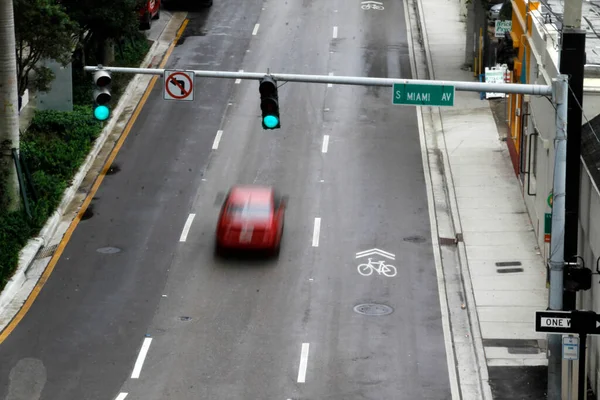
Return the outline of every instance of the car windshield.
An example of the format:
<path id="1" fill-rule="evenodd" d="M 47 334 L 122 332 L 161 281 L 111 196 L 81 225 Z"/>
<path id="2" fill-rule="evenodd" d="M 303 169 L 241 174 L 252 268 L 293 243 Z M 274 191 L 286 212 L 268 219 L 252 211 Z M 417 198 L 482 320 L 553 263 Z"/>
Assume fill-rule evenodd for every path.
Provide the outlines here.
<path id="1" fill-rule="evenodd" d="M 270 208 L 265 204 L 230 204 L 227 211 L 229 215 L 241 218 L 268 218 L 270 215 Z"/>

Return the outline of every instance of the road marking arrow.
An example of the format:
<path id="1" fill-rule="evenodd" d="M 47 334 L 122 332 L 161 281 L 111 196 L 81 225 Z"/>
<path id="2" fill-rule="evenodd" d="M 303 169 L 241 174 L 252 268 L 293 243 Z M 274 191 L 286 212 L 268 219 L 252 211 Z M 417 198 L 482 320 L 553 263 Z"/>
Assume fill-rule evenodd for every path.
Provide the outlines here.
<path id="1" fill-rule="evenodd" d="M 359 252 L 356 253 L 356 258 L 360 258 L 365 257 L 371 255 L 379 255 L 383 257 L 385 257 L 392 260 L 395 260 L 395 256 L 394 254 L 380 249 L 374 248 L 372 249 L 371 249 Z"/>

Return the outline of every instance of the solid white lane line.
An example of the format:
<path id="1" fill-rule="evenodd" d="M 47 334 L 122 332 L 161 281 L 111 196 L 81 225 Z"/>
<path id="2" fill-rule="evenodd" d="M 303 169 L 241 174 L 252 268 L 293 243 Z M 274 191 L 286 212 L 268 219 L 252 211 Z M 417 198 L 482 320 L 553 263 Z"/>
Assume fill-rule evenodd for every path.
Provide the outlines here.
<path id="1" fill-rule="evenodd" d="M 313 247 L 318 247 L 319 245 L 320 228 L 321 222 L 321 218 L 315 218 L 314 223 L 313 235 L 312 244 Z"/>
<path id="2" fill-rule="evenodd" d="M 330 87 L 333 87 L 333 84 L 330 83 L 326 86 Z M 333 76 L 333 72 L 331 72 L 330 71 L 329 76 Z"/>
<path id="3" fill-rule="evenodd" d="M 189 232 L 193 221 L 195 217 L 195 213 L 191 213 L 188 217 L 184 226 L 183 229 L 182 233 L 180 237 L 180 242 L 185 242 L 187 238 Z"/>
<path id="4" fill-rule="evenodd" d="M 236 79 L 234 83 L 236 84 L 240 84 L 241 83 L 241 79 Z M 237 72 L 244 72 L 244 70 L 240 70 Z"/>
<path id="5" fill-rule="evenodd" d="M 259 29 L 260 24 L 257 23 L 254 27 L 253 32 L 252 30 L 252 35 L 255 35 L 253 36 L 257 35 L 257 33 Z"/>
<path id="6" fill-rule="evenodd" d="M 223 132 L 222 130 L 218 130 L 214 140 L 213 142 L 212 149 L 214 150 L 218 149 L 219 144 L 222 136 Z"/>
<path id="7" fill-rule="evenodd" d="M 117 396 L 115 400 L 123 400 L 127 397 L 128 393 L 125 393 L 123 392 L 121 393 Z"/>
<path id="8" fill-rule="evenodd" d="M 335 26 L 333 28 L 333 38 L 336 39 L 337 39 L 338 35 L 338 28 L 339 27 Z"/>
<path id="9" fill-rule="evenodd" d="M 135 364 L 131 377 L 133 379 L 138 379 L 140 376 L 141 370 L 151 344 L 152 338 L 145 337 L 143 344 Z"/>
<path id="10" fill-rule="evenodd" d="M 327 153 L 329 141 L 329 135 L 324 135 L 322 146 L 322 153 Z"/>
<path id="11" fill-rule="evenodd" d="M 299 368 L 298 377 L 297 381 L 300 383 L 304 383 L 306 379 L 307 364 L 308 360 L 309 350 L 309 343 L 303 343 L 302 345 L 300 361 Z"/>

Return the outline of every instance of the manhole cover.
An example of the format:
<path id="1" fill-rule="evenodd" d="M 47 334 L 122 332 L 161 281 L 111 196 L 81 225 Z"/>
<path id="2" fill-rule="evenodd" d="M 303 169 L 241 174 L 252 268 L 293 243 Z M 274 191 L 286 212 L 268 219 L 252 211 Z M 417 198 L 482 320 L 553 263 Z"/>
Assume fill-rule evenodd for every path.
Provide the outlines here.
<path id="1" fill-rule="evenodd" d="M 113 254 L 117 253 L 121 251 L 121 249 L 114 247 L 105 247 L 95 250 L 98 252 L 104 254 Z"/>
<path id="2" fill-rule="evenodd" d="M 379 316 L 391 314 L 394 310 L 392 308 L 386 305 L 369 303 L 370 304 L 361 304 L 354 307 L 354 311 L 360 314 L 372 316 Z"/>

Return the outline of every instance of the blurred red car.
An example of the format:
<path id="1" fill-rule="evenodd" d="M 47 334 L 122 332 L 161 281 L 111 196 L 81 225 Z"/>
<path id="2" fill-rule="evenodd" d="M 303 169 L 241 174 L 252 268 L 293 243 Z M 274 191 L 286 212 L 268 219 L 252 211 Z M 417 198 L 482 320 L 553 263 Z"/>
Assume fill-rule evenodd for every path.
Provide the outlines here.
<path id="1" fill-rule="evenodd" d="M 272 187 L 258 186 L 234 186 L 226 195 L 220 211 L 216 232 L 215 251 L 217 255 L 222 254 L 227 249 L 246 249 L 267 250 L 274 255 L 279 254 L 281 240 L 283 233 L 285 212 L 287 200 L 287 196 L 280 196 Z"/>
<path id="2" fill-rule="evenodd" d="M 147 30 L 151 28 L 151 23 L 153 19 L 160 19 L 160 12 L 161 0 L 142 0 L 138 10 L 139 14 L 140 22 L 140 29 Z"/>

